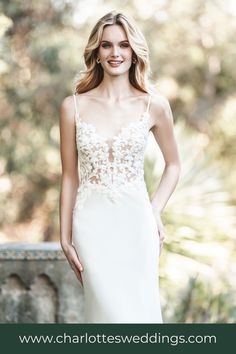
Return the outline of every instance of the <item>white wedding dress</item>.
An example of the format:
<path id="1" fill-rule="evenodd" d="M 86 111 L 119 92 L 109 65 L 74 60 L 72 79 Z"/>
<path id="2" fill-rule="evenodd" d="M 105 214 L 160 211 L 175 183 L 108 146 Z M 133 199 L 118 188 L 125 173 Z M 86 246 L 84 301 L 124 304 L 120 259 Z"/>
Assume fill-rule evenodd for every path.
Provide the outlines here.
<path id="1" fill-rule="evenodd" d="M 86 122 L 80 118 L 78 96 L 73 95 L 75 106 L 76 140 L 79 162 L 79 175 L 80 181 L 73 210 L 72 231 L 72 240 L 84 269 L 82 273 L 85 304 L 85 323 L 163 323 L 160 304 L 159 289 L 159 240 L 157 228 L 151 204 L 144 179 L 144 156 L 149 130 L 149 115 L 150 95 L 146 111 L 137 119 L 125 126 L 120 131 L 112 140 L 112 144 L 105 140 L 97 131 L 95 125 Z"/>

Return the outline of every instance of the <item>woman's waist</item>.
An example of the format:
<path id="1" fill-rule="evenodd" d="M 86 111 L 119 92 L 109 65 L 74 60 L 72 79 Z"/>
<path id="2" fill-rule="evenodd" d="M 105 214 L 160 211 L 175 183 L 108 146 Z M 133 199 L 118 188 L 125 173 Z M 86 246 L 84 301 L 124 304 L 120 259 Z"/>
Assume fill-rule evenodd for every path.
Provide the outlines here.
<path id="1" fill-rule="evenodd" d="M 77 191 L 77 195 L 76 199 L 75 208 L 81 209 L 85 202 L 88 198 L 94 200 L 99 201 L 99 203 L 105 198 L 104 200 L 108 200 L 113 203 L 117 203 L 121 202 L 126 198 L 134 200 L 144 200 L 149 202 L 149 197 L 146 184 L 144 179 L 136 179 L 122 184 L 108 183 L 110 184 L 98 183 L 93 183 L 88 180 L 80 184 Z"/>
<path id="2" fill-rule="evenodd" d="M 100 195 L 104 195 L 113 201 L 116 201 L 123 195 L 130 192 L 139 193 L 146 195 L 148 195 L 147 188 L 144 178 L 136 178 L 136 179 L 128 181 L 121 183 L 103 183 L 105 182 L 96 183 L 93 181 L 87 180 L 81 183 L 78 188 L 77 193 L 77 197 L 79 198 L 83 196 L 87 196 L 93 193 L 97 193 Z"/>
<path id="3" fill-rule="evenodd" d="M 128 188 L 142 189 L 147 190 L 146 184 L 144 178 L 142 177 L 138 177 L 138 178 L 122 181 L 117 180 L 111 181 L 106 181 L 102 180 L 96 181 L 98 180 L 89 179 L 82 181 L 79 183 L 78 192 L 83 189 L 88 189 L 101 191 L 103 190 L 108 192 L 111 191 L 120 190 Z"/>

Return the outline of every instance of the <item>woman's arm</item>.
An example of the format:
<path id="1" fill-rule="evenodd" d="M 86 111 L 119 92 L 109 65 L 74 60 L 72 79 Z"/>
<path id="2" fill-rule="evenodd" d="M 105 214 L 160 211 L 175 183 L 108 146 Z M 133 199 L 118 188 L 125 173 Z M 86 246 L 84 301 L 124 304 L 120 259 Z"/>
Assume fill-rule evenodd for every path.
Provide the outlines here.
<path id="1" fill-rule="evenodd" d="M 76 193 L 78 186 L 79 182 L 78 177 L 78 160 L 75 141 L 75 135 L 74 112 L 73 103 L 70 96 L 66 97 L 62 103 L 60 111 L 60 149 L 62 169 L 61 183 L 60 198 L 60 239 L 62 247 L 66 246 L 71 243 L 72 225 L 72 212 L 75 201 Z"/>
<path id="2" fill-rule="evenodd" d="M 60 205 L 59 209 L 60 217 L 60 240 L 62 248 L 71 266 L 81 283 L 82 282 L 80 271 L 83 270 L 75 249 L 72 244 L 72 216 L 77 190 L 79 185 L 78 168 L 78 156 L 76 146 L 74 114 L 75 114 L 74 104 L 72 96 L 68 96 L 63 101 L 60 108 L 60 149 L 62 169 L 60 197 Z"/>
<path id="3" fill-rule="evenodd" d="M 154 124 L 151 130 L 158 145 L 159 146 L 164 158 L 165 164 L 164 170 L 158 187 L 152 200 L 152 205 L 155 213 L 161 214 L 164 209 L 178 182 L 180 175 L 181 167 L 180 158 L 178 150 L 177 144 L 174 133 L 174 128 L 173 117 L 169 102 L 164 96 L 158 95 L 156 99 L 152 100 L 152 115 L 154 118 Z"/>
<path id="4" fill-rule="evenodd" d="M 152 104 L 150 107 L 151 115 L 153 118 L 154 124 L 151 130 L 158 145 L 163 155 L 165 166 L 157 189 L 152 200 L 152 206 L 154 215 L 157 223 L 160 240 L 161 241 L 160 248 L 160 254 L 165 236 L 164 227 L 160 216 L 165 207 L 177 184 L 180 176 L 181 166 L 180 158 L 174 132 L 174 128 L 173 117 L 169 102 L 164 96 L 158 94 L 152 98 Z"/>

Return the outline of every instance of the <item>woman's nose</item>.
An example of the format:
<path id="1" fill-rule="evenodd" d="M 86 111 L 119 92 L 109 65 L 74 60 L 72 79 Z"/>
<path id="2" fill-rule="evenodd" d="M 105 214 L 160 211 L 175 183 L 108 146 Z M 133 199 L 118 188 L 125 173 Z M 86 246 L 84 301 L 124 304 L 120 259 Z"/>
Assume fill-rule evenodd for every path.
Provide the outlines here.
<path id="1" fill-rule="evenodd" d="M 112 55 L 115 56 L 119 56 L 119 52 L 118 47 L 114 46 L 113 46 L 112 51 Z"/>

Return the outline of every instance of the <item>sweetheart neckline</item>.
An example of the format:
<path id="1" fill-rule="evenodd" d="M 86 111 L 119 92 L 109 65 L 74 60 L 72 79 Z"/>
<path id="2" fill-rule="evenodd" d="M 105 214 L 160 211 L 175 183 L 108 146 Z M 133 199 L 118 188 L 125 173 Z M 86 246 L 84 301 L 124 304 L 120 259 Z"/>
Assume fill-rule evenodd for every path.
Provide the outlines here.
<path id="1" fill-rule="evenodd" d="M 119 138 L 124 132 L 125 131 L 138 124 L 139 124 L 146 120 L 145 119 L 150 117 L 150 116 L 149 112 L 145 111 L 141 114 L 141 115 L 139 119 L 131 122 L 125 126 L 121 127 L 121 128 L 117 134 L 113 135 L 113 137 L 109 139 L 107 139 L 104 137 L 99 133 L 98 132 L 97 128 L 94 124 L 90 123 L 88 123 L 82 119 L 81 119 L 79 113 L 75 114 L 76 119 L 76 123 L 77 122 L 90 128 L 97 137 L 99 140 L 101 142 L 107 145 L 109 149 L 113 149 L 114 142 L 119 139 Z M 111 142 L 111 145 L 108 143 Z"/>

